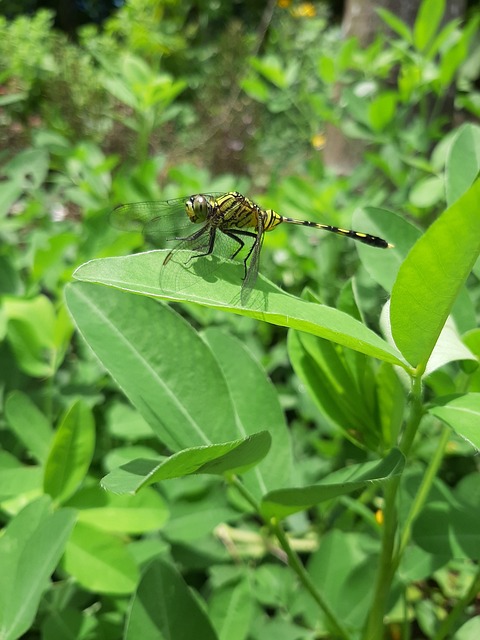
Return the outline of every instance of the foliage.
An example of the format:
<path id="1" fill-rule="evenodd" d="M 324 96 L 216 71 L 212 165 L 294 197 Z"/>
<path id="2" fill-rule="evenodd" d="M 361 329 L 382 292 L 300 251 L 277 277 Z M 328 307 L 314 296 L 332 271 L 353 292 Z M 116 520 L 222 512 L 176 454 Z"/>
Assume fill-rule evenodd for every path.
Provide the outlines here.
<path id="1" fill-rule="evenodd" d="M 477 637 L 479 619 L 473 603 L 480 587 L 478 533 L 480 380 L 479 376 L 480 128 L 469 123 L 451 130 L 438 105 L 452 93 L 454 109 L 477 114 L 479 97 L 474 87 L 477 18 L 440 26 L 444 3 L 425 0 L 412 30 L 384 10 L 381 17 L 397 35 L 361 49 L 355 40 L 341 41 L 316 3 L 279 2 L 265 35 L 254 31 L 262 4 L 131 0 L 99 28 L 84 27 L 77 45 L 53 30 L 51 12 L 0 22 L 1 126 L 0 185 L 0 461 L 2 530 L 0 541 L 0 637 L 103 637 L 302 638 Z M 284 213 L 344 226 L 353 214 L 353 227 L 384 237 L 396 247 L 383 251 L 304 228 L 278 228 L 265 239 L 259 281 L 248 303 L 240 304 L 241 262 L 211 257 L 195 260 L 186 272 L 162 269 L 166 249 L 135 253 L 144 243 L 139 234 L 119 234 L 107 223 L 109 211 L 119 202 L 172 199 L 191 193 L 239 190 L 251 194 L 263 189 L 256 202 Z M 364 161 L 347 178 L 333 175 L 314 148 L 331 124 L 363 144 Z M 206 166 L 223 168 L 214 177 Z"/>

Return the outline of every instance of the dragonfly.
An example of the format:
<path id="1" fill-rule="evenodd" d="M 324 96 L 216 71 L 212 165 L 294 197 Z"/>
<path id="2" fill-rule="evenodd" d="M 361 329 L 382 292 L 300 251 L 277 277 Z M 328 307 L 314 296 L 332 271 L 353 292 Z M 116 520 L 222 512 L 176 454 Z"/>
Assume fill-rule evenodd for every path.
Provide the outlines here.
<path id="1" fill-rule="evenodd" d="M 245 247 L 244 272 L 241 288 L 241 300 L 243 305 L 247 302 L 257 279 L 260 255 L 265 234 L 283 223 L 300 225 L 334 233 L 377 248 L 388 249 L 394 246 L 382 238 L 366 233 L 315 222 L 286 217 L 271 209 L 265 209 L 237 191 L 224 193 L 193 195 L 183 198 L 161 202 L 152 201 L 124 204 L 115 208 L 111 215 L 111 222 L 115 227 L 125 231 L 139 231 L 157 246 L 173 241 L 177 242 L 163 260 L 164 268 L 175 255 L 175 262 L 179 261 L 187 267 L 192 259 L 214 254 L 233 259 L 239 255 Z"/>

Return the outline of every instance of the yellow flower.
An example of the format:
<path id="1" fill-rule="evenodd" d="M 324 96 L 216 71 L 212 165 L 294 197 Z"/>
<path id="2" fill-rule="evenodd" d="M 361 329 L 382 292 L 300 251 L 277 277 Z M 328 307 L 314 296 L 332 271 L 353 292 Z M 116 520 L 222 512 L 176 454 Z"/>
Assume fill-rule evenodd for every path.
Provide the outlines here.
<path id="1" fill-rule="evenodd" d="M 321 133 L 316 133 L 318 134 L 313 135 L 311 139 L 311 143 L 314 149 L 318 151 L 324 148 L 326 141 L 326 137 L 325 135 Z"/>
<path id="2" fill-rule="evenodd" d="M 293 17 L 301 18 L 305 17 L 306 18 L 312 18 L 316 16 L 316 9 L 314 4 L 310 2 L 303 2 L 297 7 L 292 9 L 291 13 Z"/>
<path id="3" fill-rule="evenodd" d="M 287 8 L 291 5 L 292 1 L 293 0 L 277 0 L 277 3 L 278 7 L 283 9 Z"/>

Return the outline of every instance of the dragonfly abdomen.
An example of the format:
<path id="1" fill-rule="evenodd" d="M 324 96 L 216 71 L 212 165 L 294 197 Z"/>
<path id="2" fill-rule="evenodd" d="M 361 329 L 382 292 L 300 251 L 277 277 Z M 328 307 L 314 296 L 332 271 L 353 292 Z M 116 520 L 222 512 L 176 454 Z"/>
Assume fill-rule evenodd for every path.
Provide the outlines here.
<path id="1" fill-rule="evenodd" d="M 341 235 L 377 248 L 392 248 L 393 245 L 381 238 L 367 233 L 341 228 L 331 225 L 329 225 L 307 221 L 298 220 L 291 218 L 280 216 L 281 222 L 311 227 Z"/>

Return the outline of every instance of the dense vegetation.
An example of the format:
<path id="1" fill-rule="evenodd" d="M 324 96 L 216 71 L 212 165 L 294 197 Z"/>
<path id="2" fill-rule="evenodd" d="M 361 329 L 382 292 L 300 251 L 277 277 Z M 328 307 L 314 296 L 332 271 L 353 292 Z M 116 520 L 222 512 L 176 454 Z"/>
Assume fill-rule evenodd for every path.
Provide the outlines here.
<path id="1" fill-rule="evenodd" d="M 480 449 L 480 263 L 480 127 L 478 15 L 447 22 L 442 0 L 424 0 L 412 29 L 386 10 L 378 11 L 386 27 L 368 47 L 342 37 L 322 3 L 243 3 L 152 0 L 129 0 L 100 26 L 82 26 L 75 41 L 54 29 L 51 11 L 0 20 L 0 474 L 3 534 L 0 538 L 0 638 L 158 638 L 287 639 L 479 638 Z M 256 287 L 248 300 L 240 300 L 243 264 L 216 255 L 163 269 L 167 249 L 152 250 L 141 233 L 120 233 L 110 222 L 110 211 L 118 203 L 169 199 L 235 189 L 286 215 L 376 234 L 395 246 L 384 251 L 313 229 L 282 224 L 265 237 Z M 347 151 L 340 171 L 328 161 L 331 140 L 341 139 Z"/>

